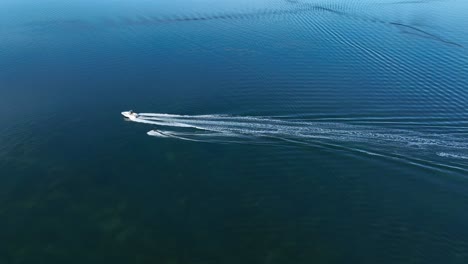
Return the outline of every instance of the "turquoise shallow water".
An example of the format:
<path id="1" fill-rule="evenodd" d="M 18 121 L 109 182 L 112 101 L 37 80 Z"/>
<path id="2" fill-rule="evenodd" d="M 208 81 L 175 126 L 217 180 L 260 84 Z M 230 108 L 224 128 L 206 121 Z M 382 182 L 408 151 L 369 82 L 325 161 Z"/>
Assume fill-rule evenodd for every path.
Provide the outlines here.
<path id="1" fill-rule="evenodd" d="M 246 1 L 54 1 L 4 0 L 0 5 L 0 263 L 383 263 L 468 263 L 468 111 L 468 31 L 467 4 L 462 0 L 434 1 L 282 1 L 278 0 Z M 125 121 L 119 112 L 130 109 L 143 113 L 135 122 Z"/>

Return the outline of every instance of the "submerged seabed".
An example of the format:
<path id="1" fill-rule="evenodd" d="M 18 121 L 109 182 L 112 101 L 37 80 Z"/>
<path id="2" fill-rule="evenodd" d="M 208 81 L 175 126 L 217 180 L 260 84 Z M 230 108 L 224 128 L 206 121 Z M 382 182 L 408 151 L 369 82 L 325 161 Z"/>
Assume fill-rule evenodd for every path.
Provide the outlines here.
<path id="1" fill-rule="evenodd" d="M 2 0 L 0 4 L 0 264 L 165 263 L 219 264 L 386 263 L 468 263 L 468 180 L 467 176 L 468 100 L 468 5 L 466 0 L 427 1 L 373 0 L 235 0 L 157 0 L 74 0 L 64 1 Z M 129 109 L 148 111 L 133 122 L 123 122 L 118 112 Z"/>

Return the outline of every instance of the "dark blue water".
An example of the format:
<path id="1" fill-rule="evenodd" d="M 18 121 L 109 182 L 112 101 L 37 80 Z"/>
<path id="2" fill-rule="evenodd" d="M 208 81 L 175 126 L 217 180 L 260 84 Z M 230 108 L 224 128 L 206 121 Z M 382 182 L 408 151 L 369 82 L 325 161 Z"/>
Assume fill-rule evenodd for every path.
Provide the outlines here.
<path id="1" fill-rule="evenodd" d="M 306 0 L 210 1 L 143 1 L 59 1 L 3 0 L 0 4 L 0 263 L 307 263 L 468 263 L 468 3 L 461 0 L 432 1 Z M 143 114 L 133 122 L 125 121 L 119 112 L 131 109 Z"/>

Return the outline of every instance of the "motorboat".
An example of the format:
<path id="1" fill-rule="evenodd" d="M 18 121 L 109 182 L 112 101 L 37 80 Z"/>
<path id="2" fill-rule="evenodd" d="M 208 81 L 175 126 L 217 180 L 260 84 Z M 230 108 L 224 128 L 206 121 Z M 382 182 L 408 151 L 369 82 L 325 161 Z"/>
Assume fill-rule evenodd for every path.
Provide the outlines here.
<path id="1" fill-rule="evenodd" d="M 138 114 L 132 111 L 132 110 L 128 110 L 130 111 L 125 111 L 120 113 L 126 118 L 131 119 L 129 120 L 133 120 L 137 118 L 138 118 Z"/>

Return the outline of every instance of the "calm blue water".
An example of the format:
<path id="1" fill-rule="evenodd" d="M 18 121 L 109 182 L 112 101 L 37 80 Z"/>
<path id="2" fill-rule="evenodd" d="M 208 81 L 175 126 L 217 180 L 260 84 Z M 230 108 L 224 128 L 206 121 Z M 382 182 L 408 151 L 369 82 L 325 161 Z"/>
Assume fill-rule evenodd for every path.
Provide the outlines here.
<path id="1" fill-rule="evenodd" d="M 462 0 L 431 1 L 341 0 L 260 0 L 252 1 L 176 0 L 59 1 L 5 0 L 0 2 L 0 264 L 21 263 L 214 263 L 468 263 L 468 4 Z M 125 121 L 119 112 L 131 109 L 143 114 L 133 122 Z"/>

